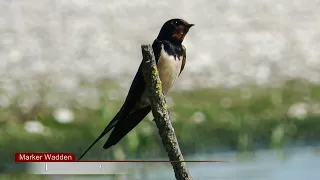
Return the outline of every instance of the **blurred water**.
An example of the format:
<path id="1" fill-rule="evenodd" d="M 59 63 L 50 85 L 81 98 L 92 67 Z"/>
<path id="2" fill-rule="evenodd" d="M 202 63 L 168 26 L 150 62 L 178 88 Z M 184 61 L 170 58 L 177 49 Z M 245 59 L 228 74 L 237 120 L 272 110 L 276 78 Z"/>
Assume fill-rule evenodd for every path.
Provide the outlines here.
<path id="1" fill-rule="evenodd" d="M 201 156 L 191 158 L 193 159 L 197 158 L 206 159 L 226 160 L 230 162 L 216 163 L 188 163 L 188 166 L 194 180 L 207 179 L 245 180 L 249 179 L 260 180 L 281 180 L 285 179 L 300 180 L 306 179 L 315 180 L 319 178 L 320 174 L 319 170 L 320 164 L 320 156 L 319 149 L 317 150 L 314 148 L 306 147 L 304 148 L 297 148 L 278 151 L 267 150 L 263 151 L 258 151 L 249 159 L 243 159 L 234 153 L 223 153 L 205 157 Z M 122 180 L 129 179 L 165 180 L 174 179 L 173 170 L 171 169 L 171 165 L 164 165 L 161 167 L 151 168 L 155 166 L 144 166 L 144 174 L 139 176 L 133 176 L 117 178 Z M 64 176 L 63 179 L 94 179 L 92 180 L 108 179 L 112 180 L 115 178 L 101 177 L 97 177 L 91 178 L 87 177 L 83 178 L 77 177 L 70 177 L 68 178 Z M 62 177 L 51 177 L 55 179 Z"/>

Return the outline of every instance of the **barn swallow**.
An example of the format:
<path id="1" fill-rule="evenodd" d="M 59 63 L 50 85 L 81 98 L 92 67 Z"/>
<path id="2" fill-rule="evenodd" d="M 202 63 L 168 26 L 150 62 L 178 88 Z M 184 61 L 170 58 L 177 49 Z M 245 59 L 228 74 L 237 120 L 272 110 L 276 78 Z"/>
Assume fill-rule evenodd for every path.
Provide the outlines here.
<path id="1" fill-rule="evenodd" d="M 152 45 L 162 86 L 163 95 L 166 95 L 182 72 L 185 66 L 186 60 L 186 50 L 182 43 L 189 30 L 194 24 L 191 24 L 181 19 L 171 19 L 164 23 L 157 37 L 154 41 Z M 78 159 L 79 160 L 105 135 L 111 130 L 113 131 L 102 148 L 107 149 L 116 144 L 137 125 L 141 122 L 144 117 L 151 111 L 150 101 L 147 94 L 145 81 L 144 80 L 142 69 L 142 61 L 132 83 L 127 96 L 123 105 L 119 111 L 103 131 L 101 134 L 87 149 Z"/>

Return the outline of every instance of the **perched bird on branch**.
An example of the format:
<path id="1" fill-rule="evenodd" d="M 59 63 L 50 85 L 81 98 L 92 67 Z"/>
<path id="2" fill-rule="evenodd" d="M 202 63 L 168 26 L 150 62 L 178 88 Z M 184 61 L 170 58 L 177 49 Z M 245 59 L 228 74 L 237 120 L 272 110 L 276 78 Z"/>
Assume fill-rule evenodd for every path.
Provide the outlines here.
<path id="1" fill-rule="evenodd" d="M 186 50 L 182 43 L 189 30 L 194 24 L 191 24 L 181 19 L 172 19 L 164 23 L 161 29 L 158 36 L 153 42 L 152 46 L 162 86 L 162 90 L 164 95 L 171 89 L 176 80 L 184 69 L 186 61 Z M 143 118 L 151 111 L 150 102 L 147 92 L 142 70 L 142 63 L 141 63 L 132 83 L 128 94 L 123 105 L 119 111 L 106 127 L 101 134 L 88 148 L 78 159 L 79 160 L 105 135 L 112 130 L 111 134 L 102 148 L 107 149 L 116 144 L 129 132 L 142 121 Z"/>

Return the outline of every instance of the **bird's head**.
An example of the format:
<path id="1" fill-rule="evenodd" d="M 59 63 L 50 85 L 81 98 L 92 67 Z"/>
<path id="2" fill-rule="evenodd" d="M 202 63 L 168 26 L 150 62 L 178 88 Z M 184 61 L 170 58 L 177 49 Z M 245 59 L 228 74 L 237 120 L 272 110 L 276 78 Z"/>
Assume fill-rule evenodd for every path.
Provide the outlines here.
<path id="1" fill-rule="evenodd" d="M 173 43 L 176 43 L 181 44 L 185 36 L 188 32 L 191 27 L 195 25 L 193 24 L 191 24 L 181 19 L 171 19 L 164 23 L 157 38 L 159 40 L 167 40 Z"/>

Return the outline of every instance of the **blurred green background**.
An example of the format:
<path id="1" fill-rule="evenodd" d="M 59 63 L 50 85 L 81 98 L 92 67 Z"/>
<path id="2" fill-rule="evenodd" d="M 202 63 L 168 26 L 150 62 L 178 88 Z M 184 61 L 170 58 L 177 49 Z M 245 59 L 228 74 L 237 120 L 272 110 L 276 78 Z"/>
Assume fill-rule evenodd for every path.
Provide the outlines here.
<path id="1" fill-rule="evenodd" d="M 309 145 L 319 142 L 320 123 L 319 119 L 320 113 L 320 87 L 305 80 L 290 80 L 277 87 L 266 86 L 246 85 L 230 88 L 210 88 L 187 91 L 172 92 L 167 98 L 173 124 L 182 150 L 185 155 L 204 154 L 209 154 L 220 151 L 235 150 L 242 152 L 252 151 L 263 148 L 279 148 L 289 145 Z M 1 153 L 1 171 L 21 171 L 22 166 L 13 165 L 13 152 L 69 152 L 79 155 L 98 136 L 105 126 L 116 113 L 123 101 L 122 97 L 118 99 L 106 96 L 111 88 L 116 91 L 119 87 L 109 80 L 100 83 L 106 86 L 100 86 L 99 105 L 95 108 L 89 108 L 77 103 L 63 109 L 56 109 L 37 104 L 28 111 L 23 111 L 16 103 L 25 97 L 19 96 L 9 107 L 1 110 L 1 133 L 0 137 Z M 152 120 L 151 113 L 146 119 L 117 145 L 106 151 L 101 148 L 106 139 L 101 141 L 89 152 L 85 159 L 144 159 L 165 158 L 166 154 L 159 138 L 155 124 Z"/>

